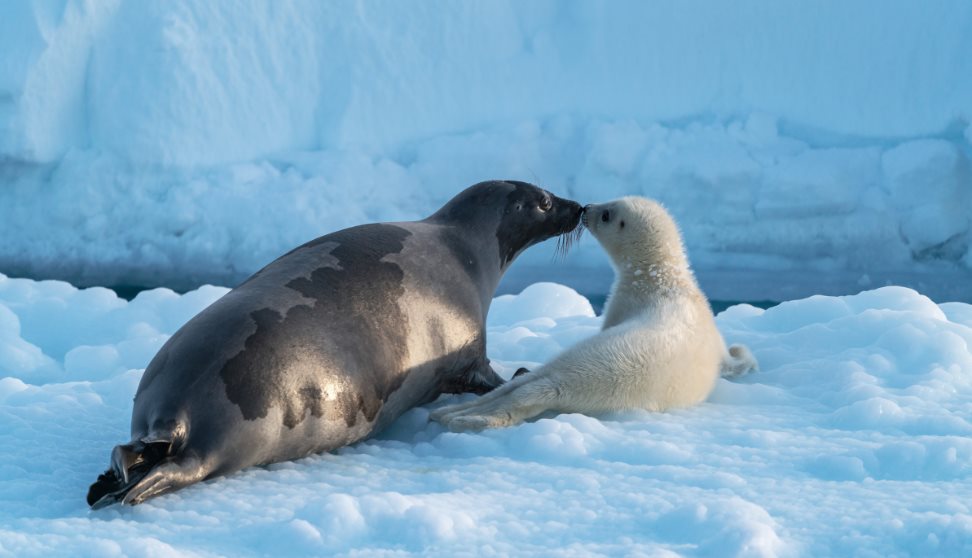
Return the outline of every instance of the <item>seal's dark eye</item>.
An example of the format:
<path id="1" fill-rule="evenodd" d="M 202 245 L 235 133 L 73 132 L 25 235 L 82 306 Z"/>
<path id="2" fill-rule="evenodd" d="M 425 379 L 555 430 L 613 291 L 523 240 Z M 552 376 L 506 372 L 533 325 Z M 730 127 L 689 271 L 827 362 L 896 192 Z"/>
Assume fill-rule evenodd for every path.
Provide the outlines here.
<path id="1" fill-rule="evenodd" d="M 610 217 L 609 211 L 604 211 L 602 214 L 601 218 L 602 222 L 606 222 L 605 223 L 609 221 Z"/>
<path id="2" fill-rule="evenodd" d="M 625 222 L 622 220 L 619 225 L 621 229 L 623 229 L 625 225 Z"/>
<path id="3" fill-rule="evenodd" d="M 538 206 L 539 209 L 544 212 L 549 211 L 552 207 L 552 201 L 548 198 L 543 198 L 540 202 Z"/>

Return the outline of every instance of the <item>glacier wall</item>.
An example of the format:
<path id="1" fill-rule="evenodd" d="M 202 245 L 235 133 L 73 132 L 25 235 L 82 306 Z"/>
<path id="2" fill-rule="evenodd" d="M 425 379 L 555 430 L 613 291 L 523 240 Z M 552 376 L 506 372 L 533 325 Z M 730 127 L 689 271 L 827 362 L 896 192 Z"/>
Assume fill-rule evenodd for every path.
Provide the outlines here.
<path id="1" fill-rule="evenodd" d="M 0 264 L 4 274 L 67 279 L 79 284 L 162 284 L 182 289 L 206 282 L 232 284 L 289 248 L 314 236 L 363 221 L 421 218 L 467 184 L 494 177 L 527 179 L 587 203 L 636 192 L 663 200 L 681 222 L 694 264 L 709 289 L 759 285 L 752 296 L 791 297 L 817 291 L 846 292 L 896 281 L 948 298 L 970 298 L 972 187 L 972 4 L 963 1 L 737 2 L 323 2 L 39 0 L 0 5 Z M 602 276 L 607 262 L 589 238 L 560 267 Z M 520 267 L 547 274 L 550 250 L 536 249 Z"/>

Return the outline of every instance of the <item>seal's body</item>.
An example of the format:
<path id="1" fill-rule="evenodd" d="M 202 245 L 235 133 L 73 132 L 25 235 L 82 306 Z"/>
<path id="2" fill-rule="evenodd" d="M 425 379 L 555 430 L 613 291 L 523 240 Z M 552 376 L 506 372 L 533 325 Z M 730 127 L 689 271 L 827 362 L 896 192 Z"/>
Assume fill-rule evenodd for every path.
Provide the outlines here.
<path id="1" fill-rule="evenodd" d="M 92 486 L 87 499 L 95 508 L 118 501 L 132 504 L 213 476 L 227 474 L 245 467 L 297 458 L 356 442 L 382 429 L 406 410 L 434 399 L 442 392 L 486 392 L 503 382 L 491 369 L 485 353 L 485 318 L 495 289 L 505 269 L 520 252 L 532 244 L 574 229 L 579 221 L 582 207 L 526 183 L 495 181 L 472 186 L 424 221 L 356 226 L 324 236 L 283 255 L 194 317 L 171 337 L 147 367 L 135 396 L 130 443 L 114 448 L 110 469 Z"/>
<path id="2" fill-rule="evenodd" d="M 497 390 L 471 402 L 436 409 L 431 418 L 459 431 L 512 425 L 549 411 L 595 413 L 633 409 L 659 411 L 696 404 L 708 397 L 720 373 L 726 376 L 740 375 L 758 366 L 748 349 L 736 344 L 727 350 L 710 308 L 691 271 L 676 223 L 660 205 L 644 198 L 630 197 L 586 208 L 584 222 L 611 257 L 617 275 L 605 310 L 602 332 L 575 345 L 532 373 L 521 374 Z"/>

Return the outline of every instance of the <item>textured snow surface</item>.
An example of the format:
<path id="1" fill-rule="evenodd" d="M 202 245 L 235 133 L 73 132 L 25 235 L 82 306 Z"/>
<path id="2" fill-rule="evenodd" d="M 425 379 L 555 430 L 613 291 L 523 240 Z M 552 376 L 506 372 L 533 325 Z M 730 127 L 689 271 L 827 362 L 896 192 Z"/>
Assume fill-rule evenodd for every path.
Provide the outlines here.
<path id="1" fill-rule="evenodd" d="M 323 233 L 363 222 L 422 218 L 468 184 L 491 178 L 527 179 L 588 204 L 635 192 L 664 200 L 683 226 L 694 262 L 711 294 L 724 282 L 711 274 L 723 270 L 792 272 L 785 281 L 763 281 L 754 297 L 781 299 L 821 292 L 838 293 L 902 282 L 941 299 L 971 299 L 972 258 L 969 216 L 972 212 L 972 4 L 961 0 L 933 2 L 852 0 L 847 2 L 688 1 L 573 2 L 541 1 L 402 2 L 27 0 L 0 4 L 0 255 L 0 270 L 12 276 L 63 278 L 82 285 L 161 285 L 185 289 L 203 283 L 234 284 L 288 249 Z M 570 268 L 607 269 L 603 255 L 589 241 L 566 262 Z M 532 251 L 526 258 L 538 267 L 550 252 Z M 730 288 L 720 298 L 742 295 Z"/>
<path id="2" fill-rule="evenodd" d="M 708 403 L 665 415 L 636 412 L 600 417 L 565 415 L 482 434 L 453 434 L 427 422 L 429 408 L 412 409 L 380 437 L 331 454 L 256 469 L 192 487 L 133 508 L 114 507 L 90 513 L 83 500 L 88 484 L 105 468 L 111 446 L 127 438 L 131 401 L 143 366 L 179 325 L 227 291 L 210 286 L 180 296 L 163 289 L 144 292 L 129 303 L 100 288 L 78 290 L 65 283 L 0 278 L 0 556 L 46 556 L 455 555 L 806 556 L 968 556 L 972 550 L 972 306 L 961 303 L 938 304 L 908 288 L 888 287 L 840 298 L 816 296 L 761 310 L 744 304 L 727 309 L 716 320 L 727 341 L 749 344 L 763 370 L 737 382 L 720 381 Z M 565 286 L 536 284 L 519 295 L 496 298 L 488 325 L 489 356 L 506 376 L 521 365 L 533 366 L 599 329 L 589 302 Z"/>

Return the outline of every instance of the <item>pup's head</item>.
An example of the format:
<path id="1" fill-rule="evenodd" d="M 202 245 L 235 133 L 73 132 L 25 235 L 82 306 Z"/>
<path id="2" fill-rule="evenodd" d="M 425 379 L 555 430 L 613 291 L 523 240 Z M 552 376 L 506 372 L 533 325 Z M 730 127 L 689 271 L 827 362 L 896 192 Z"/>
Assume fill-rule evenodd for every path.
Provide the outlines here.
<path id="1" fill-rule="evenodd" d="M 685 259 L 680 233 L 675 222 L 665 209 L 657 202 L 646 198 L 631 196 L 600 204 L 587 205 L 582 219 L 584 225 L 598 241 L 610 256 L 616 265 L 627 263 L 659 263 L 664 259 L 678 264 Z"/>

